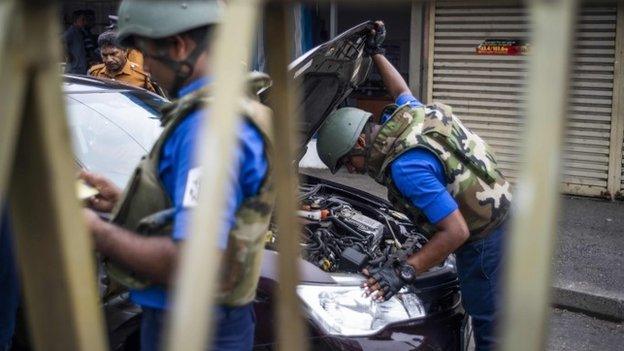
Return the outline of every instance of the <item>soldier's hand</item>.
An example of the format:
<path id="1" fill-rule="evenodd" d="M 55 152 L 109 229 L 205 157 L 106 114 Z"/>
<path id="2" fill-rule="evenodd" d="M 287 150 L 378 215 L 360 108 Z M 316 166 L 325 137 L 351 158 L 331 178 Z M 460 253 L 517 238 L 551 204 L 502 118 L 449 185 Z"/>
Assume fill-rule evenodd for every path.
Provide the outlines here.
<path id="1" fill-rule="evenodd" d="M 81 171 L 79 174 L 79 178 L 83 180 L 88 184 L 98 190 L 98 194 L 88 199 L 87 202 L 88 207 L 100 212 L 111 212 L 122 194 L 122 190 L 109 180 L 102 176 L 91 172 Z"/>
<path id="2" fill-rule="evenodd" d="M 364 269 L 362 272 L 368 278 L 362 286 L 364 290 L 364 295 L 368 297 L 372 295 L 372 299 L 381 302 L 388 300 L 397 293 L 406 284 L 399 276 L 394 267 L 383 266 L 379 268 Z"/>
<path id="3" fill-rule="evenodd" d="M 385 24 L 380 20 L 370 23 L 370 32 L 368 35 L 365 46 L 365 51 L 368 55 L 372 56 L 376 54 L 384 54 L 385 50 L 381 46 L 385 40 L 386 34 Z"/>

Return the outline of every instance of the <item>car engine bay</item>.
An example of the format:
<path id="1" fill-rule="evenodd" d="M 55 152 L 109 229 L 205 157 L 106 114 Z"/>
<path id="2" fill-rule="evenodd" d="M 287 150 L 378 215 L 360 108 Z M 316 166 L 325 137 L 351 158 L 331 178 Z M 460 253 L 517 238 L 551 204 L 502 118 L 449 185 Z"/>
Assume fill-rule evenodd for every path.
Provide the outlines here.
<path id="1" fill-rule="evenodd" d="M 299 194 L 300 207 L 298 214 L 302 224 L 301 245 L 302 257 L 326 272 L 357 273 L 368 264 L 384 259 L 399 250 L 409 241 L 409 245 L 415 245 L 414 252 L 419 249 L 428 241 L 404 214 L 389 208 L 387 203 L 371 201 L 370 196 L 362 197 L 330 184 L 300 183 Z"/>

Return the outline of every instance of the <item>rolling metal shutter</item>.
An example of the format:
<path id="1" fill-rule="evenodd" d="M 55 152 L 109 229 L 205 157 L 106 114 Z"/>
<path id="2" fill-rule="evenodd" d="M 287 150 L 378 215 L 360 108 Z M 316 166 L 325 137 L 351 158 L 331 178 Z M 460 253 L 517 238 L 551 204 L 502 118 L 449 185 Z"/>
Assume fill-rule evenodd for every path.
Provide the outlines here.
<path id="1" fill-rule="evenodd" d="M 529 25 L 526 10 L 518 5 L 484 5 L 441 1 L 436 3 L 435 18 L 432 96 L 434 100 L 449 104 L 466 125 L 480 135 L 493 147 L 505 175 L 513 181 L 517 176 L 524 128 L 523 107 L 526 101 L 524 94 L 527 58 L 522 56 L 484 56 L 475 54 L 475 49 L 485 38 L 528 39 Z M 563 181 L 564 192 L 585 195 L 601 195 L 607 187 L 615 47 L 616 10 L 614 6 L 583 7 L 577 28 L 569 104 L 568 126 L 566 130 Z"/>
<path id="2" fill-rule="evenodd" d="M 602 7 L 583 7 L 577 27 L 569 103 L 568 125 L 566 139 L 567 156 L 564 162 L 564 188 L 567 192 L 584 195 L 600 195 L 606 191 L 609 156 L 613 95 L 616 23 L 617 13 L 615 5 Z"/>

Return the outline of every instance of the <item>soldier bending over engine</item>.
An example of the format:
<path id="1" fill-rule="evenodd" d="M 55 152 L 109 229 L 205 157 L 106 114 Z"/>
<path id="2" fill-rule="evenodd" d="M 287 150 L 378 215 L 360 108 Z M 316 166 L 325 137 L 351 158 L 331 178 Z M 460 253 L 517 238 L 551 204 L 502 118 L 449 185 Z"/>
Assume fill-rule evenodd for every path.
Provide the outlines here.
<path id="1" fill-rule="evenodd" d="M 365 293 L 380 301 L 386 300 L 398 292 L 404 285 L 412 283 L 417 276 L 444 261 L 448 255 L 455 253 L 464 307 L 472 319 L 478 351 L 496 348 L 494 329 L 498 315 L 499 277 L 506 221 L 511 202 L 510 184 L 505 180 L 489 147 L 481 138 L 465 127 L 448 106 L 436 103 L 426 107 L 414 97 L 402 77 L 384 56 L 381 44 L 386 34 L 383 22 L 374 22 L 367 43 L 366 51 L 372 58 L 388 91 L 397 103 L 386 108 L 379 125 L 368 124 L 371 113 L 355 108 L 341 108 L 331 114 L 319 131 L 317 147 L 320 158 L 335 173 L 342 164 L 351 172 L 366 173 L 388 188 L 388 199 L 422 228 L 429 240 L 419 251 L 391 265 L 368 266 L 363 272 L 368 278 L 364 285 Z"/>

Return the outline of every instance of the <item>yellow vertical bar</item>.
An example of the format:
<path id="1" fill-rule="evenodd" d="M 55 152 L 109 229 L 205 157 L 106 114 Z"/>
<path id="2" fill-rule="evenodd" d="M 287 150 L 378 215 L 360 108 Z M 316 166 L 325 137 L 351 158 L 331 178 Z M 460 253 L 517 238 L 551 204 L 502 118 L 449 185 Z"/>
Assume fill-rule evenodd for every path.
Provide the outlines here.
<path id="1" fill-rule="evenodd" d="M 167 342 L 167 350 L 204 350 L 212 337 L 212 309 L 219 280 L 218 275 L 221 255 L 218 253 L 216 244 L 226 200 L 226 190 L 229 178 L 228 170 L 234 156 L 234 150 L 237 144 L 236 129 L 239 123 L 239 102 L 243 92 L 246 70 L 243 64 L 250 57 L 259 9 L 259 0 L 229 0 L 224 20 L 217 32 L 213 60 L 209 71 L 214 73 L 214 100 L 210 114 L 202 128 L 199 149 L 200 163 L 204 171 L 202 175 L 202 189 L 200 193 L 199 203 L 193 214 L 191 234 L 183 245 L 168 333 Z"/>
<path id="2" fill-rule="evenodd" d="M 10 112 L 4 118 L 11 122 L 16 134 L 21 119 L 21 130 L 17 136 L 11 136 L 17 143 L 15 161 L 9 187 L 18 264 L 20 271 L 31 334 L 35 348 L 41 350 L 106 350 L 103 323 L 96 286 L 95 263 L 90 237 L 84 227 L 74 186 L 73 161 L 65 115 L 58 64 L 60 60 L 57 2 L 23 2 L 14 7 L 9 34 L 23 35 L 21 43 L 12 42 L 3 49 L 3 64 L 0 68 L 0 78 L 18 82 L 18 87 L 11 87 L 12 94 L 0 96 L 0 105 L 11 104 L 10 108 L 3 107 L 3 112 Z M 16 96 L 26 96 L 25 109 L 21 109 L 21 104 L 5 100 Z"/>
<path id="3" fill-rule="evenodd" d="M 299 234 L 301 229 L 295 215 L 297 207 L 296 193 L 298 180 L 293 163 L 295 158 L 296 139 L 295 126 L 297 119 L 295 109 L 296 93 L 287 67 L 290 60 L 290 47 L 293 39 L 289 30 L 291 17 L 290 4 L 276 3 L 267 6 L 268 70 L 274 81 L 269 98 L 270 104 L 274 111 L 275 155 L 276 213 L 279 237 L 278 242 L 278 270 L 280 286 L 277 292 L 278 346 L 280 350 L 307 350 L 307 343 L 300 313 L 301 306 L 295 290 L 299 281 L 299 271 L 293 263 L 299 261 Z"/>
<path id="4" fill-rule="evenodd" d="M 551 265 L 556 235 L 556 219 L 559 202 L 560 155 L 567 93 L 567 83 L 572 40 L 573 22 L 576 8 L 573 0 L 534 0 L 529 2 L 532 30 L 530 39 L 531 51 L 528 86 L 527 129 L 525 136 L 525 162 L 516 191 L 514 220 L 508 254 L 503 329 L 503 350 L 543 350 L 547 334 L 551 281 Z"/>
<path id="5" fill-rule="evenodd" d="M 4 82 L 2 93 L 0 97 L 0 214 L 4 205 L 3 199 L 7 196 L 6 190 L 13 161 L 21 117 L 18 113 L 22 108 L 26 78 L 24 63 L 17 50 L 10 50 L 16 47 L 21 38 L 17 37 L 17 31 L 13 29 L 18 25 L 17 7 L 15 1 L 0 1 L 0 81 Z"/>

